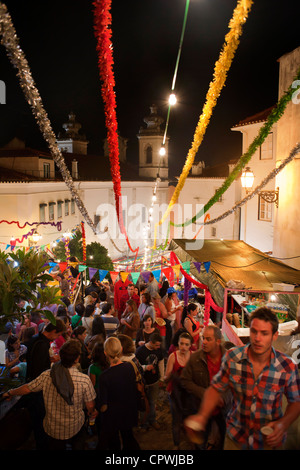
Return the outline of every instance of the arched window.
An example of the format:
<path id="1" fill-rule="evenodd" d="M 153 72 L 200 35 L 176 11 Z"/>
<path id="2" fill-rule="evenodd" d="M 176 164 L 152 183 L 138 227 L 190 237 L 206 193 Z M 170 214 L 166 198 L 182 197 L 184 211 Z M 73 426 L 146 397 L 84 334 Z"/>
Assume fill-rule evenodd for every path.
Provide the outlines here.
<path id="1" fill-rule="evenodd" d="M 149 145 L 146 149 L 146 164 L 152 164 L 152 153 L 153 155 L 152 147 Z"/>

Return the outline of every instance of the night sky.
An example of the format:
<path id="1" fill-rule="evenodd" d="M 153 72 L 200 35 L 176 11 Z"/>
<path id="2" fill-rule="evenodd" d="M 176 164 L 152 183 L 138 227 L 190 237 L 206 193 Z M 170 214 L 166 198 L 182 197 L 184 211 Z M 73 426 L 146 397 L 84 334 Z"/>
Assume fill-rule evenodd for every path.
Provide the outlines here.
<path id="1" fill-rule="evenodd" d="M 14 0 L 5 2 L 11 15 L 22 48 L 28 61 L 32 74 L 55 133 L 60 131 L 72 109 L 89 141 L 88 153 L 103 154 L 103 143 L 106 133 L 93 25 L 93 6 L 90 0 L 42 0 Z M 168 106 L 167 100 L 171 88 L 186 4 L 185 0 L 112 0 L 112 22 L 118 127 L 120 134 L 128 139 L 128 160 L 136 163 L 138 159 L 138 141 L 136 136 L 152 103 L 157 105 L 162 116 L 166 118 Z M 278 58 L 300 46 L 299 22 L 300 4 L 299 0 L 255 0 L 244 28 L 239 46 L 227 78 L 226 85 L 220 96 L 196 160 L 204 160 L 207 166 L 241 156 L 241 133 L 233 132 L 229 129 L 246 117 L 266 109 L 278 101 Z M 186 159 L 213 74 L 213 70 L 228 30 L 228 24 L 237 2 L 233 0 L 191 0 L 176 83 L 177 105 L 171 111 L 168 133 L 170 138 L 169 161 L 171 175 L 179 175 Z M 6 55 L 5 47 L 0 46 L 0 79 L 6 83 L 6 104 L 0 106 L 0 145 L 3 145 L 16 135 L 25 139 L 27 146 L 44 149 L 46 145 L 19 85 L 15 70 Z"/>

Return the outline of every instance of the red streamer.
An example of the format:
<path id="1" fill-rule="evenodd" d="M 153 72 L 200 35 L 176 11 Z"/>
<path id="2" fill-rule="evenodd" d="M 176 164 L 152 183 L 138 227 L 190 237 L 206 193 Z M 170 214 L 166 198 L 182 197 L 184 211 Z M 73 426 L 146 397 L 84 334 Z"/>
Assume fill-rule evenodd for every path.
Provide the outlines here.
<path id="1" fill-rule="evenodd" d="M 115 81 L 112 66 L 114 62 L 112 53 L 113 47 L 111 41 L 112 32 L 110 28 L 112 20 L 110 11 L 111 5 L 111 0 L 97 0 L 93 2 L 94 10 L 94 33 L 97 40 L 98 63 L 100 76 L 102 83 L 102 96 L 104 103 L 105 119 L 107 130 L 107 137 L 109 149 L 109 155 L 111 171 L 117 215 L 118 220 L 121 233 L 125 235 L 127 244 L 132 253 L 136 253 L 135 259 L 133 265 L 135 264 L 139 249 L 133 250 L 129 242 L 127 234 L 123 222 L 121 193 L 121 181 L 119 157 L 119 149 L 117 127 L 118 129 L 116 114 L 116 102 L 114 89 L 115 85 Z"/>

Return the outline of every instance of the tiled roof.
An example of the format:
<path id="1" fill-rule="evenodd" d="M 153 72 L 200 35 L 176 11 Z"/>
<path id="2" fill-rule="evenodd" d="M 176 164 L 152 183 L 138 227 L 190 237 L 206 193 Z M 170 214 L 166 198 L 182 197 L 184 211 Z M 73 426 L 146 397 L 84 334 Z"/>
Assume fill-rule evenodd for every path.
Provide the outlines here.
<path id="1" fill-rule="evenodd" d="M 71 174 L 72 174 L 72 161 L 75 160 L 78 162 L 78 180 L 85 181 L 112 181 L 111 171 L 109 158 L 102 155 L 87 155 L 71 153 L 63 153 L 64 160 Z M 52 159 L 50 152 L 41 151 L 29 148 L 19 149 L 8 149 L 0 148 L 0 182 L 18 181 L 23 182 L 34 181 L 59 181 L 63 179 L 58 168 L 56 168 L 55 178 L 45 180 L 45 178 L 30 175 L 16 169 L 1 168 L 1 157 L 7 157 L 11 158 L 18 157 L 22 157 L 26 158 L 33 157 L 39 157 Z M 139 166 L 128 162 L 120 162 L 120 167 L 121 181 L 153 181 L 153 178 L 139 177 Z"/>
<path id="2" fill-rule="evenodd" d="M 0 148 L 0 158 L 7 157 L 23 157 L 25 158 L 30 157 L 40 157 L 45 158 L 52 159 L 51 154 L 48 152 L 38 150 L 27 147 L 23 148 L 14 149 L 10 148 L 6 149 L 4 148 Z"/>
<path id="3" fill-rule="evenodd" d="M 37 177 L 14 170 L 8 168 L 0 167 L 0 182 L 24 182 L 37 181 L 41 179 L 42 178 Z"/>
<path id="4" fill-rule="evenodd" d="M 202 173 L 198 175 L 196 175 L 191 173 L 189 174 L 189 178 L 225 178 L 229 176 L 229 165 L 235 165 L 238 161 L 238 159 L 233 159 L 220 164 L 218 164 L 213 166 L 209 166 L 202 169 Z"/>
<path id="5" fill-rule="evenodd" d="M 274 104 L 273 106 L 262 111 L 254 115 L 248 117 L 240 121 L 238 121 L 240 122 L 232 127 L 233 128 L 243 126 L 248 124 L 252 124 L 261 122 L 265 122 L 267 119 L 272 110 L 276 107 L 275 106 Z"/>

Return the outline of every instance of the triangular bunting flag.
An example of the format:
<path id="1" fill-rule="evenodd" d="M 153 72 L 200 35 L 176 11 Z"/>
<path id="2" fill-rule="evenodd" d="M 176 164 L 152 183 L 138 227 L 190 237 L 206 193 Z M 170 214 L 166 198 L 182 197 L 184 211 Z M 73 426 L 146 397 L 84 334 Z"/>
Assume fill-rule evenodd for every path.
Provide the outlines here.
<path id="1" fill-rule="evenodd" d="M 78 267 L 78 269 L 79 273 L 80 273 L 87 269 L 87 267 L 88 266 L 84 265 L 79 264 Z"/>
<path id="2" fill-rule="evenodd" d="M 143 278 L 146 283 L 148 283 L 150 274 L 150 271 L 145 271 L 141 273 Z"/>
<path id="3" fill-rule="evenodd" d="M 177 279 L 179 277 L 180 271 L 180 264 L 176 265 L 175 265 L 172 267 L 175 275 Z"/>
<path id="4" fill-rule="evenodd" d="M 10 244 L 7 244 L 6 246 L 6 250 L 10 248 Z"/>
<path id="5" fill-rule="evenodd" d="M 207 272 L 209 271 L 211 262 L 204 262 L 204 266 Z"/>
<path id="6" fill-rule="evenodd" d="M 102 281 L 105 277 L 107 275 L 108 271 L 106 270 L 99 269 L 99 278 L 101 283 Z"/>
<path id="7" fill-rule="evenodd" d="M 140 272 L 132 272 L 130 273 L 131 275 L 132 281 L 135 285 L 138 280 L 140 276 Z"/>
<path id="8" fill-rule="evenodd" d="M 156 270 L 152 271 L 153 274 L 157 282 L 161 281 L 160 280 L 161 274 L 161 269 Z"/>
<path id="9" fill-rule="evenodd" d="M 92 279 L 92 278 L 98 270 L 98 268 L 93 268 L 89 267 L 89 278 Z"/>
<path id="10" fill-rule="evenodd" d="M 165 275 L 168 280 L 170 280 L 171 275 L 175 272 L 173 271 L 172 267 L 170 267 L 162 269 L 162 273 Z"/>
<path id="11" fill-rule="evenodd" d="M 57 263 L 59 264 L 60 271 L 63 273 L 67 268 L 68 263 L 66 262 Z"/>
<path id="12" fill-rule="evenodd" d="M 125 283 L 127 278 L 129 274 L 129 272 L 123 272 L 125 271 L 121 272 L 120 271 L 120 275 L 123 282 Z"/>
<path id="13" fill-rule="evenodd" d="M 201 262 L 194 262 L 194 265 L 199 273 L 200 273 L 201 266 Z"/>
<path id="14" fill-rule="evenodd" d="M 114 285 L 119 274 L 118 272 L 110 271 L 110 275 L 113 283 Z"/>
<path id="15" fill-rule="evenodd" d="M 187 261 L 183 263 L 182 262 L 182 267 L 189 275 L 190 269 L 190 263 L 191 262 Z"/>

